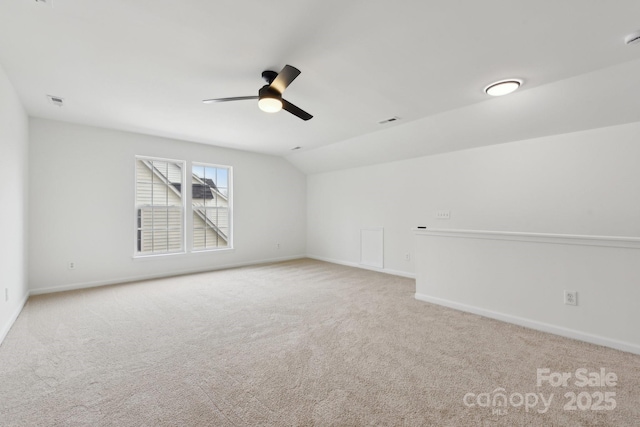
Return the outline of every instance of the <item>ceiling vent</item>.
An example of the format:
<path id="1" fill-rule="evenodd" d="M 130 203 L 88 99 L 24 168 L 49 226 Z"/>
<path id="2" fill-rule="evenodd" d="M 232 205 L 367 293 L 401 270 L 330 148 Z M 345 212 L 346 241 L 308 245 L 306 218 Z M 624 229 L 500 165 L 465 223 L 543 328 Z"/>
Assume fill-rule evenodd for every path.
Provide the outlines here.
<path id="1" fill-rule="evenodd" d="M 47 95 L 47 97 L 50 103 L 59 107 L 62 107 L 64 104 L 64 99 L 60 97 L 57 96 Z"/>
<path id="2" fill-rule="evenodd" d="M 636 44 L 640 44 L 640 31 L 636 31 L 636 32 L 630 34 L 625 38 L 625 42 L 627 45 Z"/>
<path id="3" fill-rule="evenodd" d="M 393 122 L 400 120 L 400 117 L 395 116 L 393 117 L 379 121 L 378 123 L 381 124 L 385 124 Z"/>

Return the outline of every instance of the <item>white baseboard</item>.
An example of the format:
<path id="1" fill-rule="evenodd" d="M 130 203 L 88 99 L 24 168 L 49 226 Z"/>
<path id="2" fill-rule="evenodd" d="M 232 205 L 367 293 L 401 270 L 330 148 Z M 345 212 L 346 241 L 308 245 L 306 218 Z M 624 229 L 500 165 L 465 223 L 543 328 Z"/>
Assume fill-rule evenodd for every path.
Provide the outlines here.
<path id="1" fill-rule="evenodd" d="M 342 265 L 358 268 L 379 272 L 387 274 L 409 278 L 414 279 L 416 277 L 414 273 L 409 273 L 397 270 L 390 269 L 384 268 L 378 268 L 370 266 L 352 262 L 338 260 L 319 256 L 306 254 L 306 257 L 312 259 Z"/>
<path id="2" fill-rule="evenodd" d="M 489 310 L 427 295 L 416 293 L 414 297 L 418 300 L 455 309 L 461 311 L 467 312 L 521 326 L 536 330 L 578 340 L 640 355 L 640 345 L 608 338 L 558 326 L 520 317 Z"/>
<path id="3" fill-rule="evenodd" d="M 13 325 L 22 311 L 29 297 L 29 293 L 27 293 L 20 304 L 16 308 L 13 313 L 6 325 L 0 331 L 0 345 L 1 345 Z"/>
<path id="4" fill-rule="evenodd" d="M 124 277 L 97 281 L 86 282 L 82 282 L 65 285 L 44 288 L 32 289 L 29 295 L 36 295 L 67 291 L 119 284 L 126 283 L 184 275 L 202 273 L 219 270 L 234 268 L 278 262 L 288 261 L 298 259 L 305 258 L 305 255 L 291 256 L 237 263 L 227 264 L 205 268 L 181 270 L 174 271 L 170 273 L 154 274 Z"/>

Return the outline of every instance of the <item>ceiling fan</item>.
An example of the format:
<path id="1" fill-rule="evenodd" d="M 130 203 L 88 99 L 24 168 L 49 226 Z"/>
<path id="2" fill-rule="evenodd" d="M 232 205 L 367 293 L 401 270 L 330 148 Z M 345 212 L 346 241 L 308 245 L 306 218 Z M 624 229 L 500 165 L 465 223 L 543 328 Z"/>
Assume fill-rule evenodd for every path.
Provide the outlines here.
<path id="1" fill-rule="evenodd" d="M 305 121 L 311 119 L 313 116 L 293 104 L 282 98 L 282 93 L 301 72 L 296 68 L 286 64 L 285 67 L 278 73 L 268 70 L 262 72 L 262 77 L 267 83 L 259 91 L 257 96 L 245 96 L 224 98 L 210 99 L 203 100 L 203 103 L 225 102 L 245 100 L 253 100 L 257 99 L 259 108 L 266 112 L 274 113 L 283 109 Z"/>

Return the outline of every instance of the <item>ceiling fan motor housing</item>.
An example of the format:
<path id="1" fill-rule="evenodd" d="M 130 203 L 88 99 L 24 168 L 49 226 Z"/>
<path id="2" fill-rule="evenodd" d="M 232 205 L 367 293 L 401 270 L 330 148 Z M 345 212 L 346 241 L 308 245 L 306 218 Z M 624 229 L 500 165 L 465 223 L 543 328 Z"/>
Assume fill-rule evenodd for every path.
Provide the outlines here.
<path id="1" fill-rule="evenodd" d="M 266 112 L 272 113 L 280 111 L 283 107 L 282 97 L 280 93 L 270 85 L 264 85 L 259 91 L 259 99 L 258 104 L 260 109 Z"/>
<path id="2" fill-rule="evenodd" d="M 259 99 L 268 98 L 282 99 L 282 95 L 275 89 L 269 85 L 264 85 L 259 91 Z"/>

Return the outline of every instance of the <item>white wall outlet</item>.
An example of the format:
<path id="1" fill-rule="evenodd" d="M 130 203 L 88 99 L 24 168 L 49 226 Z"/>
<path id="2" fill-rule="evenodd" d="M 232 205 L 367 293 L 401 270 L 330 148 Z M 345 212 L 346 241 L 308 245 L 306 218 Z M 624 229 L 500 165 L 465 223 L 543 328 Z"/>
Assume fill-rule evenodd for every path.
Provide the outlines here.
<path id="1" fill-rule="evenodd" d="M 74 263 L 73 261 L 68 263 L 68 269 L 70 270 L 74 270 L 76 267 L 75 261 Z"/>
<path id="2" fill-rule="evenodd" d="M 280 248 L 280 243 L 278 243 L 280 242 L 276 243 L 276 249 L 279 250 Z"/>
<path id="3" fill-rule="evenodd" d="M 564 303 L 567 305 L 572 305 L 577 306 L 577 291 L 571 291 L 565 290 L 564 295 Z"/>
<path id="4" fill-rule="evenodd" d="M 438 210 L 435 215 L 437 219 L 450 219 L 450 211 L 448 210 Z"/>
<path id="5" fill-rule="evenodd" d="M 406 253 L 405 256 L 405 260 L 408 262 L 412 261 L 411 260 L 411 253 Z"/>
<path id="6" fill-rule="evenodd" d="M 9 298 L 9 295 L 8 288 L 5 288 L 5 302 L 8 302 Z"/>

